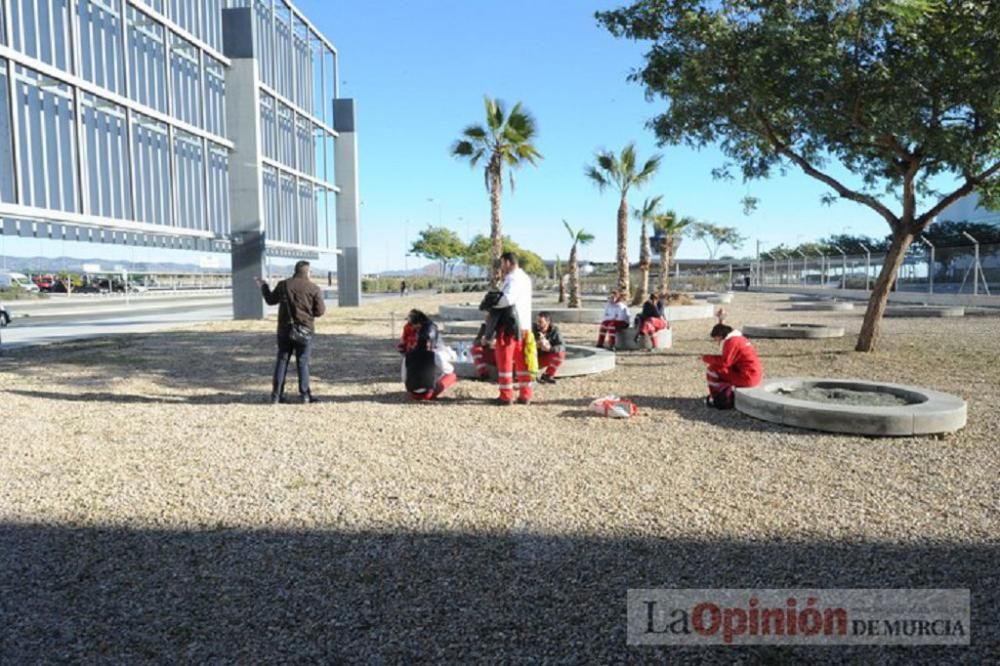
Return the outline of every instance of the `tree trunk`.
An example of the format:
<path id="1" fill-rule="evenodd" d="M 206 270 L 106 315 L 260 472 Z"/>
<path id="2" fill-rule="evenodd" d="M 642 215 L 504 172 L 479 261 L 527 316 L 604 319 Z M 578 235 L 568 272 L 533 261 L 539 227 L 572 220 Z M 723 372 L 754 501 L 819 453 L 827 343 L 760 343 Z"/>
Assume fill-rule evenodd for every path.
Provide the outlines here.
<path id="1" fill-rule="evenodd" d="M 577 246 L 575 242 L 570 251 L 568 272 L 569 276 L 569 297 L 568 308 L 581 308 L 580 290 L 577 259 Z"/>
<path id="2" fill-rule="evenodd" d="M 492 289 L 499 289 L 501 284 L 500 257 L 503 252 L 503 244 L 501 220 L 502 165 L 496 157 L 491 163 L 489 168 L 491 216 L 491 254 L 490 283 Z"/>
<path id="3" fill-rule="evenodd" d="M 896 279 L 897 272 L 905 257 L 906 252 L 915 236 L 907 231 L 893 232 L 893 239 L 888 250 L 882 269 L 875 283 L 867 308 L 855 350 L 861 352 L 869 352 L 874 351 L 879 337 L 882 319 L 891 289 Z M 903 223 L 902 228 L 909 228 Z"/>
<path id="4" fill-rule="evenodd" d="M 624 299 L 628 299 L 630 292 L 630 267 L 628 257 L 628 208 L 625 194 L 623 192 L 617 214 L 617 260 L 618 282 L 617 287 Z"/>
<path id="5" fill-rule="evenodd" d="M 641 228 L 639 266 L 641 273 L 641 279 L 632 302 L 633 305 L 640 305 L 645 301 L 649 285 L 649 275 L 651 267 L 651 253 L 650 242 L 647 232 L 647 227 L 644 221 Z"/>
<path id="6" fill-rule="evenodd" d="M 559 293 L 558 304 L 564 304 L 566 300 L 566 294 L 565 275 L 560 269 L 556 274 L 558 282 L 559 289 Z"/>
<path id="7" fill-rule="evenodd" d="M 673 239 L 665 234 L 660 243 L 660 270 L 659 291 L 661 299 L 667 296 L 669 286 L 669 272 L 673 249 Z"/>

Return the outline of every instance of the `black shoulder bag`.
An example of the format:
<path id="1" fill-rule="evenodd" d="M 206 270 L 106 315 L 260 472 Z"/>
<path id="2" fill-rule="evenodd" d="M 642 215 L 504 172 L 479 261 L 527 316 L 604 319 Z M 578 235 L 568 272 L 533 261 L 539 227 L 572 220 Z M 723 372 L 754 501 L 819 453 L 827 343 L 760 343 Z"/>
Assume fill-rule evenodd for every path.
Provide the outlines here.
<path id="1" fill-rule="evenodd" d="M 297 321 L 294 314 L 294 310 L 288 297 L 287 285 L 283 292 L 282 301 L 284 303 L 289 319 L 290 326 L 288 335 L 290 340 L 294 343 L 299 344 L 306 344 L 311 340 L 313 333 L 307 326 Z"/>

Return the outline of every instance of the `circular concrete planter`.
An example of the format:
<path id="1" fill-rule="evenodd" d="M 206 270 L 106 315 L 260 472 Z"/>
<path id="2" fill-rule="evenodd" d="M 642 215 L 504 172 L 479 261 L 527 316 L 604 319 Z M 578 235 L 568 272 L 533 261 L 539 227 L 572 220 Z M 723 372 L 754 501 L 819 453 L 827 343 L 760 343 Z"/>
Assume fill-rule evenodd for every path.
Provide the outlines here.
<path id="1" fill-rule="evenodd" d="M 774 325 L 745 326 L 741 329 L 745 336 L 752 338 L 805 339 L 823 339 L 844 337 L 845 331 L 843 327 L 830 326 L 815 324 L 787 323 L 781 323 Z"/>
<path id="2" fill-rule="evenodd" d="M 828 301 L 833 299 L 832 296 L 820 294 L 794 294 L 789 296 L 789 300 L 792 302 L 807 302 Z"/>
<path id="3" fill-rule="evenodd" d="M 464 337 L 477 335 L 482 324 L 484 323 L 482 319 L 473 321 L 451 321 L 439 324 L 442 328 L 445 334 L 451 336 L 462 336 Z"/>
<path id="4" fill-rule="evenodd" d="M 616 363 L 615 353 L 608 350 L 575 345 L 566 345 L 567 357 L 558 372 L 557 378 L 590 375 L 614 370 Z M 461 378 L 477 378 L 477 371 L 474 362 L 454 362 L 456 374 Z M 467 341 L 471 347 L 471 339 Z"/>
<path id="5" fill-rule="evenodd" d="M 885 308 L 884 317 L 901 317 L 914 318 L 927 317 L 932 318 L 961 317 L 965 317 L 965 308 L 958 306 L 949 306 L 945 307 L 931 306 L 892 306 Z"/>
<path id="6" fill-rule="evenodd" d="M 858 380 L 843 380 L 816 378 L 783 378 L 765 381 L 760 387 L 736 389 L 735 409 L 754 418 L 789 426 L 828 432 L 880 436 L 906 436 L 953 432 L 966 426 L 967 410 L 965 401 L 956 396 L 919 387 Z M 787 396 L 785 392 L 802 388 L 836 389 L 887 394 L 906 400 L 908 404 L 896 406 L 861 406 L 799 399 Z"/>
<path id="7" fill-rule="evenodd" d="M 632 351 L 639 350 L 649 350 L 653 352 L 663 352 L 672 347 L 672 332 L 669 328 L 660 330 L 656 334 L 657 345 L 654 349 L 646 336 L 639 336 L 639 343 L 635 341 L 638 331 L 635 327 L 630 327 L 616 335 L 616 347 L 619 351 L 624 350 Z"/>
<path id="8" fill-rule="evenodd" d="M 854 304 L 849 302 L 829 301 L 824 302 L 795 302 L 790 304 L 790 309 L 794 311 L 854 311 Z"/>
<path id="9" fill-rule="evenodd" d="M 706 299 L 708 303 L 715 304 L 728 304 L 733 302 L 734 295 L 731 291 L 726 293 L 716 294 L 710 296 Z"/>

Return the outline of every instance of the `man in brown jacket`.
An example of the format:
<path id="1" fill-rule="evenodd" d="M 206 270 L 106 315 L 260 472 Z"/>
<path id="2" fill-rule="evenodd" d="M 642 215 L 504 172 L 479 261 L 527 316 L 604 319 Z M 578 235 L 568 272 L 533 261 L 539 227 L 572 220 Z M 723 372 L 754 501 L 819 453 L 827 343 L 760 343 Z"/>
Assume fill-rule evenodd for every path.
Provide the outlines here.
<path id="1" fill-rule="evenodd" d="M 288 402 L 284 390 L 287 371 L 291 355 L 295 354 L 298 373 L 299 391 L 305 404 L 319 401 L 312 395 L 310 388 L 309 363 L 313 339 L 312 334 L 303 342 L 296 342 L 290 336 L 292 324 L 296 323 L 308 329 L 310 333 L 314 333 L 314 319 L 325 314 L 325 306 L 320 288 L 310 280 L 310 265 L 308 261 L 298 261 L 293 277 L 279 282 L 273 290 L 264 280 L 256 279 L 266 303 L 279 306 L 277 333 L 278 354 L 274 371 L 270 403 L 275 404 Z"/>

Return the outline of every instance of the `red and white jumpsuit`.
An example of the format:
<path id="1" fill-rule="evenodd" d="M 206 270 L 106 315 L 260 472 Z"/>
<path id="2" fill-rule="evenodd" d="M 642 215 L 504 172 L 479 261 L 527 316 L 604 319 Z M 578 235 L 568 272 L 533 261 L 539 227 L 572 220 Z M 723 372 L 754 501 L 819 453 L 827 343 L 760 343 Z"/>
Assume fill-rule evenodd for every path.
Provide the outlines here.
<path id="1" fill-rule="evenodd" d="M 717 355 L 704 355 L 703 360 L 708 366 L 706 377 L 710 394 L 713 398 L 718 394 L 739 387 L 756 387 L 761 383 L 763 376 L 762 364 L 753 346 L 738 330 L 734 330 L 723 340 L 721 354 Z"/>

